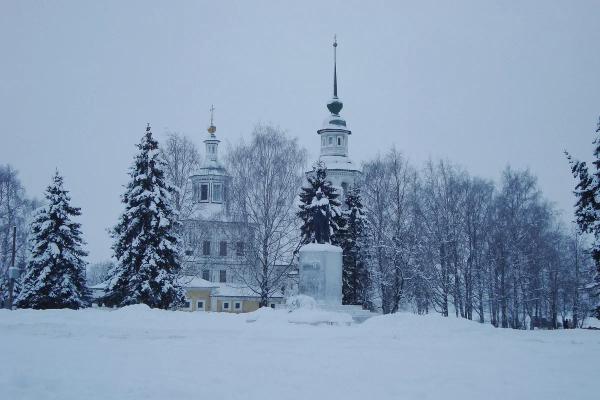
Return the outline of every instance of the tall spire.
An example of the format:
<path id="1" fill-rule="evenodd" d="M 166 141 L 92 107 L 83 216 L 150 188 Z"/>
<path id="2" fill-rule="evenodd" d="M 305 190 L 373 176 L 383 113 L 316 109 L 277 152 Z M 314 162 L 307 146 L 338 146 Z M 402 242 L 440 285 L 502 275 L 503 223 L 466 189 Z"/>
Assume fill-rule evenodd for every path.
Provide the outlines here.
<path id="1" fill-rule="evenodd" d="M 338 99 L 337 90 L 337 48 L 338 44 L 336 35 L 334 35 L 333 49 L 334 51 L 334 78 L 333 93 L 333 97 L 331 101 L 327 105 L 327 107 L 333 116 L 339 116 L 339 113 L 343 107 L 343 103 Z"/>
<path id="2" fill-rule="evenodd" d="M 337 98 L 337 70 L 336 66 L 337 62 L 336 56 L 337 42 L 337 38 L 335 34 L 334 37 L 334 41 L 333 45 L 334 51 L 334 90 L 333 94 L 334 98 Z"/>

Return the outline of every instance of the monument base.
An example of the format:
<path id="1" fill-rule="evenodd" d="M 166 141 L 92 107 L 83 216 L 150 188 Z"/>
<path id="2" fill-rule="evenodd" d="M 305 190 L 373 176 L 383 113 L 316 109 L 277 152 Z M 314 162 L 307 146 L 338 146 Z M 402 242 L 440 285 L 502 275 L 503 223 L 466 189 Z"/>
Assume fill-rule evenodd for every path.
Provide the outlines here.
<path id="1" fill-rule="evenodd" d="M 311 243 L 300 248 L 299 253 L 299 293 L 314 298 L 318 305 L 342 305 L 342 248 L 328 244 Z"/>

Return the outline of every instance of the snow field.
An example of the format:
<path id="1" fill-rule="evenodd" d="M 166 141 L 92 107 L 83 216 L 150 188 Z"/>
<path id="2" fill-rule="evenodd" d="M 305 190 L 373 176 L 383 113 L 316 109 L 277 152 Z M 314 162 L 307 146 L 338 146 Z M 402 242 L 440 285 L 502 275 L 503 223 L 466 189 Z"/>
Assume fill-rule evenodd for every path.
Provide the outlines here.
<path id="1" fill-rule="evenodd" d="M 87 309 L 78 311 L 64 310 L 0 310 L 0 398 L 9 399 L 282 399 L 594 399 L 597 384 L 593 369 L 600 355 L 600 332 L 584 330 L 534 331 L 514 331 L 436 315 L 420 316 L 406 313 L 375 317 L 359 325 L 346 325 L 344 316 L 338 316 L 337 325 L 314 325 L 299 323 L 319 321 L 318 309 L 293 311 L 264 309 L 252 314 L 197 313 L 151 310 L 144 306 L 131 306 L 119 310 Z"/>

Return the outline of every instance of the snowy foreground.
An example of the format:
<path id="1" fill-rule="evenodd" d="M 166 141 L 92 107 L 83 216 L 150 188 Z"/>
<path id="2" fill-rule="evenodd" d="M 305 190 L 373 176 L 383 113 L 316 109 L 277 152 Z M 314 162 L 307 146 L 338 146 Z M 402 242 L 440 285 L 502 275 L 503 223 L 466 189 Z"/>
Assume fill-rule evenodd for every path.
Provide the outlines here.
<path id="1" fill-rule="evenodd" d="M 77 311 L 62 310 L 42 311 L 25 310 L 15 311 L 0 310 L 0 398 L 8 399 L 204 399 L 403 399 L 597 399 L 597 376 L 594 372 L 600 355 L 600 331 L 577 330 L 532 332 L 495 329 L 488 325 L 436 316 L 419 316 L 408 314 L 374 317 L 360 325 L 346 325 L 342 316 L 336 326 L 289 323 L 290 315 L 284 310 L 260 310 L 256 313 L 243 315 L 158 311 L 140 305 L 114 311 L 92 309 Z M 307 322 L 316 317 L 309 310 L 295 315 L 296 322 Z"/>

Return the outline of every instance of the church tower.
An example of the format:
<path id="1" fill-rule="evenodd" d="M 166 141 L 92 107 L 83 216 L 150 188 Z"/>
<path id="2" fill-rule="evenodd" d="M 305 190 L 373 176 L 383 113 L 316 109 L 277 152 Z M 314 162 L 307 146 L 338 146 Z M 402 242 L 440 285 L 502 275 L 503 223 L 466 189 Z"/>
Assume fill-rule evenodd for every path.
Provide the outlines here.
<path id="1" fill-rule="evenodd" d="M 320 161 L 324 162 L 328 170 L 328 179 L 341 191 L 344 197 L 349 186 L 354 185 L 361 173 L 360 169 L 349 157 L 349 138 L 352 132 L 348 129 L 346 121 L 340 114 L 343 104 L 338 95 L 337 70 L 337 41 L 334 37 L 333 49 L 334 55 L 333 88 L 333 98 L 326 104 L 330 114 L 325 120 L 322 127 L 317 132 L 321 139 L 320 157 Z"/>
<path id="2" fill-rule="evenodd" d="M 216 137 L 216 127 L 214 124 L 214 107 L 211 106 L 210 126 L 208 128 L 208 137 L 204 140 L 205 148 L 205 158 L 203 163 L 197 174 L 191 177 L 193 186 L 193 197 L 195 202 L 198 203 L 199 217 L 206 219 L 219 219 L 225 217 L 228 209 L 227 204 L 227 191 L 230 178 L 225 168 L 220 162 L 218 153 L 220 140 Z"/>

